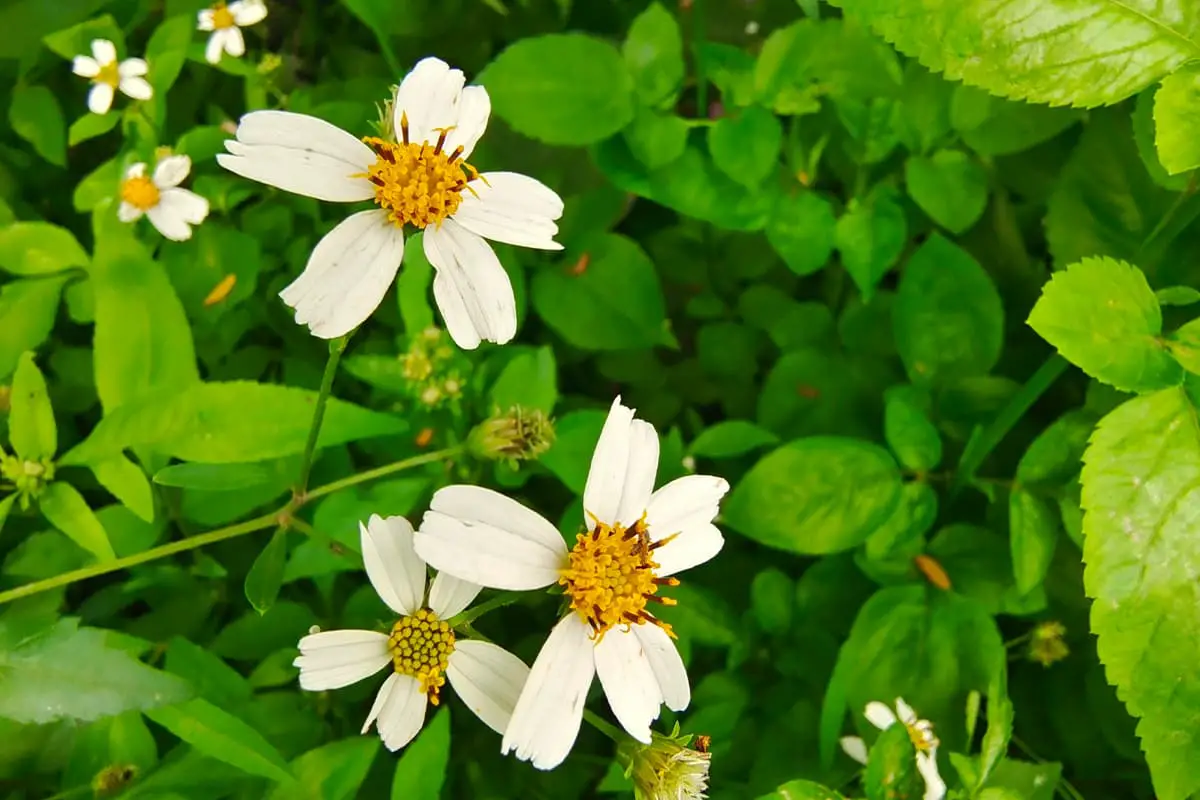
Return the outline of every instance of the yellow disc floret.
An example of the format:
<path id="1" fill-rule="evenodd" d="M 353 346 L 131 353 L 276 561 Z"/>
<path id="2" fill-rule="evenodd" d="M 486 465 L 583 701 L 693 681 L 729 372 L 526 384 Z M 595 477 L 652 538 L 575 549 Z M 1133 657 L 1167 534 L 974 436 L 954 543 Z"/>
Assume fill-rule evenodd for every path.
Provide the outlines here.
<path id="1" fill-rule="evenodd" d="M 597 521 L 591 532 L 577 535 L 577 542 L 569 555 L 569 566 L 560 571 L 559 584 L 563 585 L 571 601 L 571 607 L 592 629 L 597 639 L 615 625 L 649 623 L 657 625 L 673 636 L 670 626 L 645 610 L 648 602 L 675 605 L 674 599 L 657 596 L 659 586 L 676 586 L 680 583 L 674 577 L 660 578 L 654 573 L 660 566 L 652 558 L 653 551 L 665 544 L 670 538 L 651 543 L 644 519 L 627 528 L 619 524 L 612 526 Z"/>
<path id="2" fill-rule="evenodd" d="M 91 81 L 96 84 L 106 84 L 115 89 L 117 88 L 121 80 L 119 69 L 119 64 L 115 61 L 100 65 L 98 73 Z"/>
<path id="3" fill-rule="evenodd" d="M 212 8 L 212 23 L 215 30 L 220 30 L 234 27 L 236 24 L 233 14 L 226 6 L 226 2 L 218 2 Z"/>
<path id="4" fill-rule="evenodd" d="M 915 749 L 919 752 L 928 754 L 938 747 L 940 743 L 934 732 L 932 723 L 926 720 L 919 720 L 906 724 L 906 728 L 910 739 Z"/>
<path id="5" fill-rule="evenodd" d="M 455 639 L 453 632 L 445 621 L 441 621 L 434 612 L 424 607 L 412 615 L 403 617 L 394 624 L 388 641 L 388 645 L 395 672 L 418 679 L 421 690 L 435 706 L 439 703 L 439 690 L 446 682 L 445 675 L 449 658 L 454 649 Z"/>
<path id="6" fill-rule="evenodd" d="M 142 211 L 146 211 L 157 205 L 160 199 L 160 191 L 150 178 L 144 175 L 136 175 L 124 180 L 121 185 L 120 194 L 122 200 Z"/>

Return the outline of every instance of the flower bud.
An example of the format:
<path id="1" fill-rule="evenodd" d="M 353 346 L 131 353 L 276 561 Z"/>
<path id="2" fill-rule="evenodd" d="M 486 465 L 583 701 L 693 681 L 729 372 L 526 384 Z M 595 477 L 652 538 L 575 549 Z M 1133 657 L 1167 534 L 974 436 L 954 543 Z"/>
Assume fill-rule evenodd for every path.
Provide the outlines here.
<path id="1" fill-rule="evenodd" d="M 1028 656 L 1030 660 L 1040 663 L 1046 667 L 1067 657 L 1070 651 L 1064 640 L 1066 629 L 1059 621 L 1046 621 L 1037 625 L 1031 633 L 1028 651 Z"/>
<path id="2" fill-rule="evenodd" d="M 691 735 L 680 736 L 677 723 L 670 736 L 652 732 L 652 741 L 648 746 L 638 742 L 623 743 L 618 750 L 618 759 L 626 768 L 626 776 L 633 780 L 635 800 L 701 800 L 706 797 L 711 754 L 707 752 L 708 737 L 695 737 L 700 749 L 690 748 L 693 739 Z"/>
<path id="3" fill-rule="evenodd" d="M 552 421 L 539 409 L 528 410 L 515 405 L 503 414 L 497 413 L 474 428 L 469 436 L 468 443 L 472 453 L 481 458 L 495 460 L 507 460 L 511 462 L 536 459 L 550 448 L 554 441 L 555 435 Z"/>

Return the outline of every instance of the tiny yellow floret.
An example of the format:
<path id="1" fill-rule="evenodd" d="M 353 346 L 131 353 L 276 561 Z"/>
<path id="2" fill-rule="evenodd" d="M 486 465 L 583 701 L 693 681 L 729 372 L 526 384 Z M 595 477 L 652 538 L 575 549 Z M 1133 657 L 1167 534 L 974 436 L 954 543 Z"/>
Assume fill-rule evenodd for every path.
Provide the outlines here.
<path id="1" fill-rule="evenodd" d="M 418 679 L 421 690 L 433 705 L 438 705 L 440 688 L 446 683 L 445 674 L 449 658 L 455 647 L 455 637 L 447 622 L 440 620 L 434 612 L 426 607 L 411 615 L 403 617 L 394 624 L 387 644 L 392 658 L 394 672 Z"/>
<path id="2" fill-rule="evenodd" d="M 233 15 L 226 6 L 224 1 L 216 3 L 212 8 L 212 22 L 215 30 L 227 29 L 235 26 L 236 23 Z"/>
<path id="3" fill-rule="evenodd" d="M 160 191 L 150 178 L 144 175 L 138 175 L 124 180 L 121 185 L 120 194 L 122 200 L 142 211 L 146 211 L 157 205 L 160 199 Z"/>
<path id="4" fill-rule="evenodd" d="M 443 147 L 450 129 L 441 129 L 436 145 L 408 142 L 407 117 L 402 122 L 403 142 L 396 143 L 370 136 L 362 140 L 377 154 L 376 162 L 369 167 L 365 177 L 375 186 L 375 203 L 388 212 L 389 220 L 399 228 L 408 223 L 419 229 L 438 224 L 455 213 L 461 203 L 463 190 L 473 191 L 467 183 L 479 174 L 475 169 L 461 160 L 462 146 L 451 153 L 444 152 Z"/>
<path id="5" fill-rule="evenodd" d="M 96 84 L 107 84 L 115 90 L 120 83 L 121 77 L 119 71 L 119 65 L 115 60 L 106 64 L 100 65 L 99 71 L 96 76 L 91 81 Z"/>

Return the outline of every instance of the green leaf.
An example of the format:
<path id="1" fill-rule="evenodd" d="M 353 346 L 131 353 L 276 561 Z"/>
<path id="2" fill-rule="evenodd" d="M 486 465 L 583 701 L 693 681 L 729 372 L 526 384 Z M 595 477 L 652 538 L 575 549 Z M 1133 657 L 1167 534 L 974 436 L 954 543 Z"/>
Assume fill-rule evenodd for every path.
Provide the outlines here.
<path id="1" fill-rule="evenodd" d="M 1123 391 L 1145 392 L 1178 384 L 1182 378 L 1182 369 L 1169 354 L 1162 340 L 1162 315 L 1158 302 L 1143 273 L 1136 266 L 1109 258 L 1086 258 L 1053 276 L 1029 316 L 1028 324 L 1070 361 L 1092 376 Z"/>
<path id="2" fill-rule="evenodd" d="M 916 752 L 906 727 L 897 723 L 880 733 L 871 748 L 863 776 L 863 784 L 868 800 L 893 800 L 897 798 L 916 798 L 925 794 L 925 783 L 917 769 Z"/>
<path id="3" fill-rule="evenodd" d="M 708 130 L 707 139 L 709 150 L 717 167 L 735 181 L 750 189 L 757 188 L 778 166 L 783 134 L 781 123 L 770 111 L 756 105 L 734 112 L 730 115 L 722 117 Z"/>
<path id="4" fill-rule="evenodd" d="M 408 239 L 405 246 L 406 256 L 397 284 L 397 293 L 401 316 L 406 333 L 414 335 L 435 325 L 434 313 L 428 296 L 433 277 L 433 268 L 424 254 L 423 231 Z"/>
<path id="5" fill-rule="evenodd" d="M 1040 585 L 1048 572 L 1058 538 L 1058 510 L 1051 502 L 1024 489 L 1017 489 L 1012 492 L 1009 503 L 1010 525 L 1010 544 L 1017 591 L 1024 596 Z"/>
<path id="6" fill-rule="evenodd" d="M 380 742 L 377 736 L 359 736 L 330 743 L 304 753 L 292 762 L 291 771 L 295 776 L 294 780 L 277 784 L 266 800 L 349 800 L 363 796 L 360 790 L 379 749 Z"/>
<path id="7" fill-rule="evenodd" d="M 13 131 L 32 145 L 42 158 L 56 166 L 66 166 L 66 125 L 60 105 L 51 90 L 43 86 L 18 85 L 13 91 L 8 117 Z"/>
<path id="8" fill-rule="evenodd" d="M 779 444 L 779 438 L 772 432 L 752 422 L 744 420 L 725 420 L 705 429 L 692 441 L 689 451 L 694 456 L 716 459 L 733 458 L 763 447 Z"/>
<path id="9" fill-rule="evenodd" d="M 148 667 L 119 649 L 108 646 L 106 631 L 80 627 L 75 619 L 62 619 L 50 629 L 16 642 L 11 649 L 0 648 L 0 717 L 33 724 L 44 724 L 64 719 L 88 721 L 118 714 L 131 709 L 145 710 L 167 703 L 179 702 L 191 696 L 190 687 L 178 678 Z M 4 624 L 0 621 L 0 640 L 4 639 Z"/>
<path id="10" fill-rule="evenodd" d="M 48 277 L 35 279 L 13 281 L 0 286 L 0 381 L 13 373 L 22 354 L 39 346 L 48 338 L 53 328 L 62 289 L 67 277 Z"/>
<path id="11" fill-rule="evenodd" d="M 251 463 L 243 464 L 218 464 L 184 463 L 167 466 L 154 475 L 153 482 L 160 485 L 208 491 L 231 491 L 270 483 L 276 479 L 276 472 L 268 465 Z"/>
<path id="12" fill-rule="evenodd" d="M 117 455 L 89 465 L 96 477 L 97 481 L 141 519 L 147 522 L 153 522 L 155 514 L 154 501 L 151 486 L 142 468 L 122 455 Z"/>
<path id="13" fill-rule="evenodd" d="M 997 765 L 992 775 L 984 784 L 984 788 L 978 796 L 982 800 L 1006 800 L 1010 798 L 1022 800 L 1054 800 L 1061 776 L 1062 764 L 1051 762 L 1035 764 L 1008 759 L 1002 759 Z"/>
<path id="14" fill-rule="evenodd" d="M 1171 334 L 1165 341 L 1165 346 L 1172 357 L 1186 370 L 1194 374 L 1200 373 L 1200 318 L 1186 324 Z"/>
<path id="15" fill-rule="evenodd" d="M 0 268 L 13 274 L 25 276 L 34 276 L 60 272 L 75 267 L 87 268 L 91 261 L 72 233 L 64 228 L 47 222 L 16 222 L 0 230 Z"/>
<path id="16" fill-rule="evenodd" d="M 444 708 L 439 711 L 411 744 L 406 749 L 396 765 L 390 795 L 393 800 L 439 800 L 446 777 L 450 753 L 450 709 Z"/>
<path id="17" fill-rule="evenodd" d="M 664 342 L 667 334 L 665 303 L 654 265 L 638 244 L 624 236 L 609 234 L 595 241 L 582 272 L 573 266 L 541 270 L 534 277 L 532 289 L 533 305 L 544 321 L 571 345 L 587 350 L 615 350 L 651 347 Z"/>
<path id="18" fill-rule="evenodd" d="M 1164 800 L 1182 800 L 1200 789 L 1200 737 L 1194 724 L 1195 709 L 1200 708 L 1200 686 L 1186 678 L 1200 658 L 1200 640 L 1179 633 L 1193 628 L 1200 591 L 1191 568 L 1200 554 L 1193 524 L 1194 509 L 1200 500 L 1200 431 L 1196 409 L 1183 389 L 1173 388 L 1127 401 L 1101 421 L 1085 454 L 1083 475 L 1085 590 L 1093 599 L 1091 625 L 1109 682 L 1115 685 L 1130 714 L 1140 719 L 1137 732 L 1150 767 L 1156 794 Z"/>
<path id="19" fill-rule="evenodd" d="M 1200 290 L 1185 286 L 1174 286 L 1161 289 L 1155 293 L 1160 305 L 1169 306 L 1186 306 L 1200 302 Z"/>
<path id="20" fill-rule="evenodd" d="M 104 529 L 80 493 L 72 486 L 61 481 L 55 481 L 46 486 L 39 495 L 38 501 L 41 512 L 49 522 L 85 549 L 93 553 L 102 561 L 114 559 L 115 555 Z"/>
<path id="21" fill-rule="evenodd" d="M 689 129 L 687 123 L 677 116 L 639 107 L 633 121 L 621 132 L 631 152 L 647 169 L 653 170 L 661 168 L 673 163 L 681 157 L 686 149 Z"/>
<path id="22" fill-rule="evenodd" d="M 71 124 L 68 130 L 68 146 L 72 147 L 85 141 L 95 138 L 111 131 L 121 121 L 121 115 L 118 111 L 110 111 L 101 115 L 89 113 L 81 117 Z"/>
<path id="23" fill-rule="evenodd" d="M 925 472 L 934 469 L 940 463 L 942 456 L 942 441 L 938 430 L 929 417 L 930 399 L 913 386 L 899 386 L 888 390 L 885 395 L 884 429 L 886 441 L 904 468 Z"/>
<path id="24" fill-rule="evenodd" d="M 586 481 L 592 454 L 607 415 L 604 411 L 588 409 L 567 413 L 557 420 L 555 426 L 555 442 L 538 461 L 563 482 L 565 486 L 577 495 L 582 495 Z"/>
<path id="25" fill-rule="evenodd" d="M 966 144 L 979 155 L 989 157 L 1019 153 L 1052 138 L 1081 120 L 1084 112 L 1068 108 L 1057 108 L 1012 101 L 992 95 L 968 85 L 959 84 L 954 87 L 950 108 L 951 125 Z"/>
<path id="26" fill-rule="evenodd" d="M 114 158 L 101 164 L 79 181 L 72 196 L 72 200 L 75 210 L 81 212 L 89 212 L 107 203 L 111 203 L 118 191 L 121 178 L 121 159 Z"/>
<path id="27" fill-rule="evenodd" d="M 907 236 L 907 226 L 903 210 L 890 192 L 882 192 L 863 202 L 852 202 L 836 225 L 835 240 L 843 264 L 867 302 L 871 299 L 880 280 L 896 262 L 903 250 Z"/>
<path id="28" fill-rule="evenodd" d="M 980 753 L 979 777 L 985 782 L 1007 751 L 1012 735 L 1014 707 L 1006 692 L 1006 675 L 999 675 L 988 689 L 987 720 L 987 728 L 982 739 Z"/>
<path id="29" fill-rule="evenodd" d="M 282 581 L 288 553 L 286 531 L 280 527 L 273 534 L 271 538 L 256 558 L 246 576 L 244 583 L 245 596 L 255 610 L 264 615 L 277 599 Z"/>
<path id="30" fill-rule="evenodd" d="M 77 55 L 91 55 L 90 44 L 96 39 L 107 39 L 113 42 L 120 56 L 124 48 L 124 39 L 121 28 L 111 15 L 105 14 L 62 30 L 58 30 L 45 36 L 43 41 L 49 49 L 65 59 L 70 60 Z M 92 3 L 94 11 L 101 3 Z"/>
<path id="31" fill-rule="evenodd" d="M 162 22 L 154 31 L 147 42 L 144 57 L 151 68 L 147 77 L 153 88 L 155 102 L 162 103 L 178 77 L 187 58 L 187 49 L 192 40 L 196 19 L 195 15 L 177 15 Z"/>
<path id="32" fill-rule="evenodd" d="M 552 412 L 558 398 L 556 362 L 552 348 L 545 346 L 536 350 L 520 352 L 509 361 L 497 377 L 490 391 L 491 406 L 504 412 L 514 406 L 520 406 L 526 409 L 539 409 L 548 414 Z"/>
<path id="33" fill-rule="evenodd" d="M 20 358 L 12 383 L 9 429 L 10 441 L 17 456 L 26 461 L 36 461 L 53 458 L 57 450 L 57 428 L 44 377 L 34 361 L 32 353 L 26 352 Z"/>
<path id="34" fill-rule="evenodd" d="M 776 568 L 768 568 L 757 573 L 750 586 L 751 609 L 763 630 L 769 633 L 778 634 L 784 633 L 791 624 L 794 602 L 795 588 L 792 580 L 787 574 Z"/>
<path id="35" fill-rule="evenodd" d="M 940 235 L 934 234 L 909 258 L 898 289 L 894 318 L 896 344 L 909 376 L 914 383 L 935 382 L 986 374 L 998 361 L 1004 340 L 1004 317 L 1000 297 L 990 277 L 970 255 Z"/>
<path id="36" fill-rule="evenodd" d="M 768 241 L 790 269 L 795 273 L 802 276 L 818 272 L 827 263 L 834 247 L 836 220 L 831 204 L 821 196 L 812 191 L 801 191 L 794 194 L 788 193 L 780 195 L 775 205 L 765 231 Z"/>
<path id="37" fill-rule="evenodd" d="M 634 91 L 633 80 L 620 53 L 607 42 L 586 35 L 571 33 L 546 35 L 522 39 L 510 45 L 480 74 L 478 81 L 487 88 L 494 112 L 516 131 L 532 138 L 556 145 L 585 145 L 602 140 L 621 130 L 634 118 Z"/>
<path id="38" fill-rule="evenodd" d="M 4 525 L 17 498 L 17 494 L 14 493 L 0 499 L 0 532 L 3 531 Z"/>
<path id="39" fill-rule="evenodd" d="M 873 444 L 853 438 L 814 437 L 793 441 L 761 459 L 739 483 L 724 504 L 723 513 L 726 522 L 737 531 L 765 545 L 792 552 L 808 554 L 834 553 L 857 546 L 888 517 L 900 497 L 901 477 L 890 454 Z"/>
<path id="40" fill-rule="evenodd" d="M 756 800 L 844 800 L 843 796 L 834 791 L 819 784 L 804 780 L 793 780 L 781 786 L 773 792 L 761 796 Z"/>
<path id="41" fill-rule="evenodd" d="M 1164 79 L 1154 98 L 1154 119 L 1156 127 L 1155 143 L 1159 159 L 1169 174 L 1173 175 L 1200 167 L 1200 68 L 1191 67 L 1176 71 Z"/>
<path id="42" fill-rule="evenodd" d="M 166 670 L 188 681 L 196 691 L 198 697 L 234 712 L 241 706 L 251 700 L 253 690 L 242 675 L 209 650 L 175 635 L 167 645 L 164 665 Z"/>
<path id="43" fill-rule="evenodd" d="M 294 778 L 285 760 L 275 748 L 255 730 L 241 720 L 200 698 L 195 698 L 184 703 L 156 708 L 145 713 L 150 719 L 202 753 L 236 767 L 248 773 L 277 781 L 290 781 Z"/>
<path id="44" fill-rule="evenodd" d="M 632 23 L 623 46 L 623 56 L 639 100 L 646 106 L 659 107 L 674 103 L 683 84 L 685 73 L 682 36 L 678 22 L 659 2 L 652 2 Z"/>
<path id="45" fill-rule="evenodd" d="M 982 167 L 967 155 L 957 150 L 939 150 L 929 157 L 916 155 L 909 158 L 905 165 L 905 180 L 910 197 L 933 220 L 953 233 L 963 233 L 972 227 L 984 213 L 988 196 L 988 178 Z"/>
<path id="46" fill-rule="evenodd" d="M 878 34 L 934 71 L 1002 96 L 1055 105 L 1095 106 L 1117 103 L 1200 55 L 1200 18 L 1190 11 L 1189 0 L 1163 0 L 1153 3 L 1111 2 L 1107 0 L 1019 0 L 998 7 L 982 0 L 833 0 L 833 4 L 845 8 L 850 16 L 866 21 Z"/>

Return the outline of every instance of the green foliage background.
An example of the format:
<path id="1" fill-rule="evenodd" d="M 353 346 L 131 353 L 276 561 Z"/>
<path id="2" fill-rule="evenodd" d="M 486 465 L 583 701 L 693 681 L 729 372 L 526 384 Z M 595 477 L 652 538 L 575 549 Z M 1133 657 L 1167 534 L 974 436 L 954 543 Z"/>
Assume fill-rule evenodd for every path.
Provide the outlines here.
<path id="1" fill-rule="evenodd" d="M 711 737 L 713 798 L 920 797 L 921 787 L 892 760 L 904 737 L 882 737 L 865 774 L 836 748 L 840 734 L 876 735 L 860 714 L 866 702 L 903 697 L 936 726 L 953 798 L 1184 799 L 1200 791 L 1200 376 L 1200 195 L 1200 7 L 1189 0 L 839 0 L 832 7 L 816 0 L 268 0 L 271 16 L 248 32 L 248 57 L 206 65 L 193 0 L 10 0 L 0 8 L 0 100 L 10 121 L 0 139 L 0 441 L 21 472 L 0 476 L 0 794 L 9 797 L 309 798 L 576 797 L 630 794 L 608 738 L 587 726 L 567 763 L 549 774 L 500 756 L 498 738 L 452 700 L 398 757 L 358 732 L 376 685 L 301 694 L 291 660 L 309 626 L 371 628 L 389 616 L 363 575 L 356 524 L 371 514 L 420 516 L 433 490 L 449 481 L 483 483 L 520 497 L 574 534 L 588 462 L 608 405 L 617 392 L 663 435 L 659 484 L 692 470 L 724 475 L 734 487 L 718 519 L 728 542 L 718 558 L 687 575 L 668 610 L 695 689 L 681 729 Z M 342 212 L 230 176 L 212 160 L 245 110 L 286 107 L 367 136 L 390 87 L 423 55 L 439 55 L 488 88 L 495 112 L 473 163 L 535 175 L 566 199 L 559 254 L 499 247 L 523 320 L 513 345 L 434 353 L 432 376 L 415 382 L 404 366 L 438 318 L 428 296 L 432 270 L 411 238 L 397 288 L 351 342 L 336 373 L 308 500 L 272 534 L 296 480 L 328 351 L 275 298 Z M 114 200 L 124 167 L 165 147 L 193 158 L 190 187 L 210 200 L 213 212 L 185 244 L 116 221 Z M 154 99 L 92 116 L 68 61 L 100 36 L 149 61 Z M 460 450 L 474 424 L 514 403 L 554 414 L 557 442 L 537 463 L 492 463 Z M 555 599 L 533 594 L 480 620 L 479 629 L 531 662 L 549 626 Z M 1046 666 L 1029 657 L 1039 623 L 1061 622 L 1069 655 Z"/>

